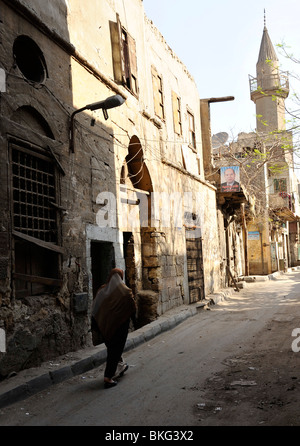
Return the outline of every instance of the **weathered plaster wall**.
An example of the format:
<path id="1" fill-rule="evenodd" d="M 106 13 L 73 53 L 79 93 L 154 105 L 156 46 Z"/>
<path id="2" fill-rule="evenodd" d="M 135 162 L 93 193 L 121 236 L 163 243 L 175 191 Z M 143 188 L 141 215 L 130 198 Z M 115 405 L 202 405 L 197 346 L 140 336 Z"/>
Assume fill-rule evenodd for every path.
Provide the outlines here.
<path id="1" fill-rule="evenodd" d="M 7 330 L 7 353 L 0 357 L 0 375 L 5 376 L 11 371 L 30 366 L 48 358 L 91 343 L 89 332 L 89 313 L 93 292 L 91 242 L 112 243 L 116 265 L 124 269 L 123 231 L 133 232 L 136 286 L 141 305 L 145 303 L 145 296 L 152 299 L 151 318 L 190 300 L 186 240 L 186 214 L 196 215 L 202 242 L 203 270 L 203 289 L 206 294 L 219 288 L 219 264 L 220 260 L 215 193 L 215 189 L 206 183 L 203 170 L 199 94 L 192 78 L 186 68 L 169 47 L 159 32 L 144 16 L 141 0 L 132 0 L 125 7 L 121 0 L 92 3 L 29 1 L 22 0 L 22 5 L 27 5 L 30 12 L 27 17 L 8 7 L 7 1 L 0 1 L 4 19 L 0 26 L 1 38 L 0 53 L 7 75 L 7 93 L 1 97 L 1 172 L 3 196 L 7 196 L 8 172 L 4 167 L 7 163 L 7 133 L 45 148 L 50 145 L 65 173 L 60 175 L 61 243 L 64 249 L 61 265 L 62 286 L 57 292 L 16 300 L 11 284 L 11 269 L 10 200 L 1 201 L 2 214 L 1 253 L 5 259 L 2 264 L 0 307 L 1 328 Z M 123 227 L 120 221 L 123 212 L 119 202 L 122 170 L 132 137 L 141 144 L 143 171 L 149 175 L 149 191 L 167 196 L 158 216 L 154 217 L 149 228 Z M 118 12 L 121 22 L 135 40 L 138 69 L 139 98 L 114 82 L 109 25 L 109 21 L 115 21 Z M 38 44 L 45 58 L 49 76 L 38 86 L 26 81 L 14 63 L 12 51 L 13 42 L 19 34 L 28 35 Z M 79 113 L 74 120 L 74 154 L 69 149 L 69 125 L 71 112 L 87 104 L 101 100 L 116 93 L 126 96 L 126 103 L 119 108 L 108 110 L 109 120 L 105 121 L 101 111 Z M 41 135 L 38 128 L 29 128 L 28 122 L 16 122 L 13 117 L 15 110 L 24 105 L 29 105 L 38 111 L 52 129 L 54 139 Z M 153 63 L 164 78 L 164 94 L 165 120 L 159 120 L 154 113 L 151 67 Z M 173 115 L 171 95 L 173 90 L 181 97 L 182 117 L 182 135 L 174 135 Z M 108 211 L 109 220 L 107 226 L 99 224 L 105 207 L 101 194 L 110 192 L 116 199 L 115 207 Z M 165 212 L 173 194 L 190 193 L 191 201 L 176 204 L 166 224 Z M 188 148 L 188 109 L 192 111 L 195 119 L 196 152 Z M 183 164 L 182 145 L 186 146 L 188 166 Z M 181 223 L 177 225 L 176 214 L 181 215 Z M 80 303 L 87 298 L 86 304 L 80 309 Z M 151 195 L 151 203 L 155 204 L 155 196 Z M 45 22 L 46 28 L 40 28 L 41 22 Z"/>

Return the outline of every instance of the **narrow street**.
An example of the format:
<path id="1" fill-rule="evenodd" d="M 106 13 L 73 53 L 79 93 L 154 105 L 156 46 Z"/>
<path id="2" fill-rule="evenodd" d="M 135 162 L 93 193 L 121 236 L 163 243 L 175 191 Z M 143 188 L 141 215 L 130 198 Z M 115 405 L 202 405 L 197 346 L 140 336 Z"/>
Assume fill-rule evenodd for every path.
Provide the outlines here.
<path id="1" fill-rule="evenodd" d="M 7 426 L 231 426 L 291 426 L 300 425 L 300 326 L 300 272 L 292 271 L 275 280 L 253 283 L 220 303 L 184 321 L 174 329 L 160 335 L 126 354 L 129 370 L 114 389 L 103 389 L 103 366 L 64 382 L 9 407 L 0 410 L 0 426 Z M 292 332 L 299 327 L 298 335 Z"/>

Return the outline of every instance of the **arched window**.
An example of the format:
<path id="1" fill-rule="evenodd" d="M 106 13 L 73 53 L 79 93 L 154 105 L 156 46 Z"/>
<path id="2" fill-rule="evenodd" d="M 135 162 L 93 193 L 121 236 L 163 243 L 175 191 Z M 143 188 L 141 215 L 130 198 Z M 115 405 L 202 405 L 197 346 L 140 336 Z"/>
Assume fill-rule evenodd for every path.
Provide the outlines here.
<path id="1" fill-rule="evenodd" d="M 20 124 L 25 127 L 29 127 L 36 132 L 48 137 L 48 138 L 55 139 L 52 131 L 48 123 L 45 119 L 34 107 L 25 105 L 18 108 L 13 114 L 11 118 L 14 121 Z"/>

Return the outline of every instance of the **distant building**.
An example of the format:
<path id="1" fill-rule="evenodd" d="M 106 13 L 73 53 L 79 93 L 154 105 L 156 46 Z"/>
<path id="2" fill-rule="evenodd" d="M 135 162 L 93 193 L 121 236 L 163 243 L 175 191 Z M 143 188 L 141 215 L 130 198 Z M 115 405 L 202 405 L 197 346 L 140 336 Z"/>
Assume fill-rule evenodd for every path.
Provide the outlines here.
<path id="1" fill-rule="evenodd" d="M 265 25 L 263 32 L 258 59 L 256 67 L 256 77 L 249 76 L 251 97 L 256 107 L 256 132 L 239 134 L 236 142 L 218 149 L 215 154 L 219 164 L 234 164 L 240 166 L 240 173 L 241 183 L 255 199 L 255 215 L 249 216 L 247 223 L 247 251 L 249 275 L 266 274 L 299 264 L 299 221 L 300 215 L 298 186 L 299 182 L 294 172 L 293 143 L 292 133 L 286 130 L 285 101 L 289 93 L 289 84 L 288 75 L 279 70 L 278 59 Z"/>

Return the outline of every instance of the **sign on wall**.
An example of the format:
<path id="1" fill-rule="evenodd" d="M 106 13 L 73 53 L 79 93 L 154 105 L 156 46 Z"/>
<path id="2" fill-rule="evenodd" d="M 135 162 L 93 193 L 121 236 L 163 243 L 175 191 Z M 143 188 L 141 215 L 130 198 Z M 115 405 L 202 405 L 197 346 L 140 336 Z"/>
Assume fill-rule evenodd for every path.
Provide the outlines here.
<path id="1" fill-rule="evenodd" d="M 260 235 L 259 231 L 249 231 L 248 234 L 248 240 L 259 240 L 260 236 Z"/>

